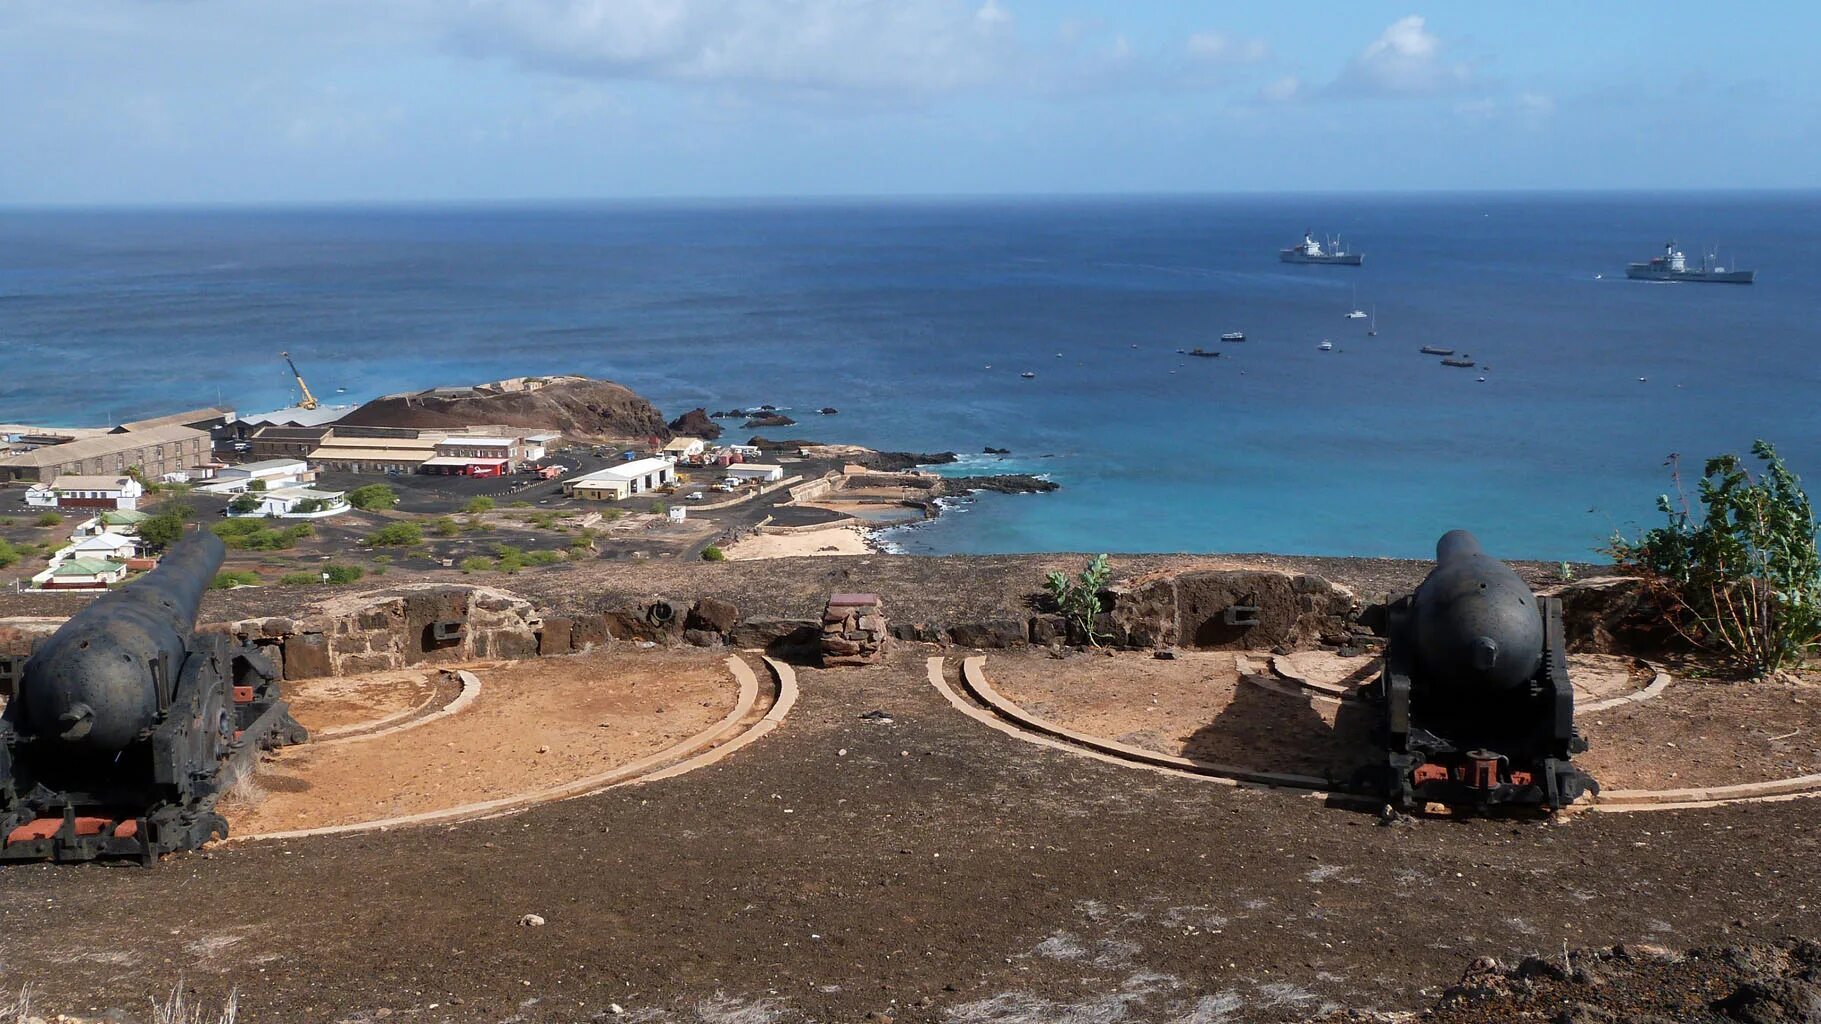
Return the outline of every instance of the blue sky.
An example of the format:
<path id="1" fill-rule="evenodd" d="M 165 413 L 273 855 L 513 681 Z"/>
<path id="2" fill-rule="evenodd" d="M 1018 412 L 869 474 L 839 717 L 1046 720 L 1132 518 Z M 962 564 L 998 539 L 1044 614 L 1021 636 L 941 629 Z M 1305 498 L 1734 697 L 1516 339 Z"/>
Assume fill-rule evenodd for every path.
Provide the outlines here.
<path id="1" fill-rule="evenodd" d="M 1810 51 L 1821 34 L 1821 5 L 1790 3 L 1269 4 L 1121 3 L 1080 0 L 0 0 L 0 203 L 112 203 L 530 199 L 713 196 L 1598 188 L 1815 187 L 1821 160 L 1821 68 Z"/>

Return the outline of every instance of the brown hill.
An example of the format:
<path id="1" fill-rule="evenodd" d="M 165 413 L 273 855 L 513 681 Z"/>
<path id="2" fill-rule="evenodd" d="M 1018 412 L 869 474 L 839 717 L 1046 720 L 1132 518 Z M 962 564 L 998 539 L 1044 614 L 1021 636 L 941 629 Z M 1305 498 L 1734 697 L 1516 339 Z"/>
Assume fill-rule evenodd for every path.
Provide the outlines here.
<path id="1" fill-rule="evenodd" d="M 661 414 L 648 400 L 616 382 L 576 376 L 521 378 L 464 388 L 440 388 L 422 392 L 388 396 L 368 402 L 338 422 L 349 425 L 433 428 L 498 424 L 506 426 L 555 429 L 572 438 L 670 438 L 672 434 Z"/>

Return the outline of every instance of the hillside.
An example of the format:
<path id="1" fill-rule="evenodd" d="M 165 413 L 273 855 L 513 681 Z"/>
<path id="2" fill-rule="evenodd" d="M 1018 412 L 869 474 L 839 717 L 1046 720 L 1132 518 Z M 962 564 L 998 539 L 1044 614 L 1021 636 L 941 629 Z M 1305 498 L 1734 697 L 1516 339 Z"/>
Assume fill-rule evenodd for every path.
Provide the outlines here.
<path id="1" fill-rule="evenodd" d="M 571 438 L 669 438 L 672 434 L 660 412 L 646 399 L 616 382 L 577 376 L 523 378 L 480 385 L 470 389 L 441 388 L 423 392 L 386 396 L 366 403 L 339 422 L 346 425 L 413 427 L 459 427 L 490 424 L 559 430 Z"/>

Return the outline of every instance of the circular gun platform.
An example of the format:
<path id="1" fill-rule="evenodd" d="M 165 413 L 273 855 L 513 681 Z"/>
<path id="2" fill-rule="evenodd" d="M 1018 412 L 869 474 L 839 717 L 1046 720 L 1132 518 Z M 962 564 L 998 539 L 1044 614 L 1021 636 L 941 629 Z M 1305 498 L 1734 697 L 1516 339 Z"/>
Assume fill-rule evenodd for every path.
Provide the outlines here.
<path id="1" fill-rule="evenodd" d="M 289 694 L 297 719 L 318 732 L 311 743 L 273 751 L 221 808 L 236 840 L 360 831 L 486 817 L 634 781 L 669 775 L 728 751 L 770 728 L 786 709 L 795 688 L 786 668 L 757 672 L 741 658 L 693 652 L 597 653 L 468 667 L 465 671 L 409 670 L 294 684 Z"/>
<path id="2" fill-rule="evenodd" d="M 1378 765 L 1382 756 L 1371 740 L 1378 710 L 1357 696 L 1379 673 L 1378 659 L 1311 652 L 1281 656 L 1181 651 L 1172 661 L 1134 652 L 1075 653 L 1060 659 L 1034 651 L 966 659 L 958 678 L 973 708 L 991 712 L 1008 731 L 1112 760 L 1219 779 L 1335 794 L 1358 792 L 1362 770 Z M 1575 763 L 1602 783 L 1602 794 L 1581 807 L 1596 810 L 1636 810 L 1821 794 L 1821 689 L 1798 685 L 1677 683 L 1649 664 L 1615 656 L 1575 655 L 1569 659 L 1577 697 L 1577 723 L 1591 746 Z M 931 680 L 957 702 L 967 699 L 948 687 L 940 667 L 932 664 Z"/>

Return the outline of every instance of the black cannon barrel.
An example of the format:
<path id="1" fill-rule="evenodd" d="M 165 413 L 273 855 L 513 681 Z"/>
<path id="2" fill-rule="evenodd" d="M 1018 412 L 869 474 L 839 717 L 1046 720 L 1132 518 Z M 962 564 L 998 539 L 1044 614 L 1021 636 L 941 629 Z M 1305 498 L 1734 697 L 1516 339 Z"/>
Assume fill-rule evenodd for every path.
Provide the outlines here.
<path id="1" fill-rule="evenodd" d="M 19 691 L 21 720 L 28 733 L 98 754 L 111 754 L 125 748 L 155 723 L 160 705 L 159 684 L 168 690 L 184 663 L 200 604 L 226 554 L 221 540 L 209 531 L 194 531 L 177 543 L 152 572 L 102 597 L 67 621 L 25 664 Z"/>
<path id="2" fill-rule="evenodd" d="M 1417 589 L 1414 600 L 1415 656 L 1420 669 L 1419 678 L 1435 679 L 1440 686 L 1504 692 L 1528 683 L 1538 672 L 1544 652 L 1543 626 L 1534 594 L 1512 568 L 1485 553 L 1475 538 L 1465 530 L 1452 530 L 1438 540 L 1436 566 Z"/>

